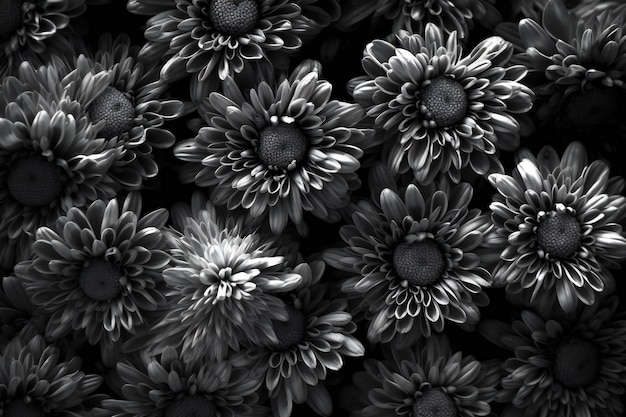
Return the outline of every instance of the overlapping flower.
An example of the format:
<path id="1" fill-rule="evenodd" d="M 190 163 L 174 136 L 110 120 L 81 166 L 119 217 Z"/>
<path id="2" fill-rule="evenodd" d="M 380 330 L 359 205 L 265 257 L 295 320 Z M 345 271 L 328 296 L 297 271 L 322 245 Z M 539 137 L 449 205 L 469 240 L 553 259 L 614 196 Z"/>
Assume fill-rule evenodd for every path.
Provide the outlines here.
<path id="1" fill-rule="evenodd" d="M 461 180 L 461 171 L 467 168 L 481 175 L 503 170 L 497 152 L 501 150 L 511 151 L 519 146 L 520 133 L 529 133 L 530 126 L 526 126 L 522 115 L 531 109 L 533 97 L 531 90 L 520 82 L 526 74 L 526 67 L 508 64 L 513 51 L 511 44 L 498 37 L 489 37 L 479 43 L 467 55 L 463 54 L 455 32 L 448 35 L 434 24 L 427 24 L 423 35 L 399 31 L 394 43 L 376 39 L 366 46 L 362 63 L 366 75 L 356 77 L 350 81 L 349 87 L 356 102 L 363 106 L 377 129 L 381 130 L 385 138 L 382 156 L 394 172 L 406 172 L 411 169 L 420 182 L 429 183 L 440 174 L 444 173 L 457 183 Z"/>

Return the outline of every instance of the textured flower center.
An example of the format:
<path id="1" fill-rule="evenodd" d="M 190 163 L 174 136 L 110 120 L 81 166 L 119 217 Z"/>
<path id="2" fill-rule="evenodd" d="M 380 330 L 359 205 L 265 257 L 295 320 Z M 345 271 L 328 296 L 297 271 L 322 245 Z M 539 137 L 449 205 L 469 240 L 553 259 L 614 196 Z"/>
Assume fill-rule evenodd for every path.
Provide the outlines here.
<path id="1" fill-rule="evenodd" d="M 410 284 L 418 286 L 428 286 L 433 284 L 439 280 L 444 270 L 445 265 L 445 261 L 440 249 L 436 242 L 430 238 L 422 241 L 407 244 L 405 243 L 399 244 L 395 249 L 393 255 L 393 266 L 396 273 L 401 279 L 409 282 Z"/>
<path id="2" fill-rule="evenodd" d="M 452 398 L 442 391 L 438 389 L 428 389 L 422 393 L 422 395 L 415 400 L 413 407 L 413 417 L 455 417 L 458 415 L 457 410 Z"/>
<path id="3" fill-rule="evenodd" d="M 422 104 L 427 108 L 427 117 L 435 121 L 438 126 L 445 127 L 454 125 L 463 119 L 466 113 L 468 102 L 466 93 L 464 88 L 459 82 L 446 77 L 440 76 L 431 80 L 431 82 L 422 88 L 421 93 Z"/>
<path id="4" fill-rule="evenodd" d="M 556 352 L 554 363 L 554 376 L 557 381 L 567 388 L 573 388 L 582 387 L 593 383 L 596 379 L 599 370 L 600 362 L 600 357 L 598 351 L 592 344 L 584 340 L 574 339 L 560 345 Z"/>
<path id="5" fill-rule="evenodd" d="M 575 93 L 568 100 L 566 106 L 567 122 L 578 127 L 590 127 L 602 125 L 616 116 L 622 101 L 619 91 L 621 89 L 615 88 L 598 86 L 588 91 Z"/>
<path id="6" fill-rule="evenodd" d="M 4 38 L 12 34 L 22 23 L 22 6 L 23 0 L 0 0 L 0 38 Z"/>
<path id="7" fill-rule="evenodd" d="M 249 33 L 255 28 L 259 17 L 259 6 L 255 0 L 213 0 L 210 5 L 210 18 L 216 30 L 220 33 L 235 36 L 237 36 Z"/>
<path id="8" fill-rule="evenodd" d="M 568 213 L 561 213 L 552 211 L 542 216 L 539 220 L 539 224 L 536 231 L 537 244 L 545 253 L 554 258 L 566 258 L 574 255 L 577 251 L 581 243 L 581 232 L 579 224 L 575 217 Z"/>
<path id="9" fill-rule="evenodd" d="M 303 339 L 305 331 L 306 319 L 303 313 L 290 305 L 286 305 L 286 309 L 288 314 L 288 320 L 286 321 L 272 320 L 273 328 L 277 338 L 278 342 L 272 346 L 274 350 L 280 351 L 284 351 L 289 349 L 293 346 L 297 344 Z"/>
<path id="10" fill-rule="evenodd" d="M 82 270 L 79 277 L 79 284 L 87 296 L 96 301 L 107 301 L 117 296 L 120 292 L 122 287 L 119 281 L 121 274 L 119 268 L 115 265 L 103 259 L 94 259 L 85 267 Z"/>
<path id="11" fill-rule="evenodd" d="M 306 137 L 298 127 L 291 123 L 281 123 L 265 127 L 260 133 L 257 153 L 262 162 L 272 169 L 287 169 L 301 161 L 304 157 L 307 151 L 307 142 Z"/>
<path id="12" fill-rule="evenodd" d="M 47 205 L 60 195 L 62 186 L 61 174 L 58 167 L 53 163 L 38 155 L 33 155 L 15 161 L 10 170 L 7 180 L 8 191 L 15 200 L 25 206 L 33 206 L 38 207 Z"/>
<path id="13" fill-rule="evenodd" d="M 202 395 L 187 395 L 178 400 L 167 407 L 164 412 L 163 417 L 213 417 L 217 416 L 217 410 L 215 404 L 209 399 Z"/>
<path id="14" fill-rule="evenodd" d="M 110 139 L 130 130 L 133 126 L 133 121 L 135 114 L 134 106 L 126 95 L 120 91 L 112 87 L 107 87 L 101 95 L 94 100 L 90 107 L 89 112 L 91 118 L 94 123 L 105 121 L 101 131 L 105 138 Z"/>
<path id="15" fill-rule="evenodd" d="M 8 404 L 4 409 L 2 416 L 5 417 L 46 417 L 46 413 L 37 405 L 32 403 L 26 403 L 21 399 L 15 399 Z"/>

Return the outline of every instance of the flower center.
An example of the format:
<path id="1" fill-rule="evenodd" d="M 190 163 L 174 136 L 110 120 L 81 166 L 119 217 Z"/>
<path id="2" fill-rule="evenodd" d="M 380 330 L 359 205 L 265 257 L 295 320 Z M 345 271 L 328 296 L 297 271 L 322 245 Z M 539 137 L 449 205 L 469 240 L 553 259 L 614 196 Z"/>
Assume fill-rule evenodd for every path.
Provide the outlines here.
<path id="1" fill-rule="evenodd" d="M 306 318 L 302 312 L 290 305 L 286 305 L 286 309 L 288 314 L 288 320 L 286 321 L 272 320 L 273 328 L 278 340 L 278 342 L 272 346 L 273 349 L 279 351 L 284 351 L 299 343 L 304 337 L 306 322 Z"/>
<path id="2" fill-rule="evenodd" d="M 596 380 L 600 365 L 600 357 L 598 351 L 590 342 L 584 340 L 574 339 L 560 345 L 556 352 L 553 371 L 555 379 L 567 388 L 576 388 L 585 386 L 592 383 Z"/>
<path id="3" fill-rule="evenodd" d="M 8 404 L 4 409 L 2 416 L 5 417 L 46 417 L 46 414 L 42 408 L 35 404 L 31 403 L 27 403 L 20 399 L 15 399 Z"/>
<path id="4" fill-rule="evenodd" d="M 90 107 L 89 112 L 91 118 L 94 123 L 105 121 L 101 131 L 105 138 L 110 139 L 130 130 L 133 126 L 133 121 L 135 114 L 134 106 L 126 95 L 120 91 L 112 87 L 107 87 L 101 95 L 94 100 Z"/>
<path id="5" fill-rule="evenodd" d="M 115 265 L 103 259 L 93 259 L 87 266 L 82 269 L 79 278 L 79 284 L 87 296 L 96 301 L 107 301 L 117 296 L 120 292 L 122 287 L 119 281 L 121 274 L 119 268 Z"/>
<path id="6" fill-rule="evenodd" d="M 430 238 L 422 241 L 407 244 L 403 243 L 396 246 L 393 255 L 393 266 L 396 273 L 402 280 L 406 280 L 411 284 L 417 286 L 428 286 L 433 284 L 439 280 L 444 270 L 445 265 L 445 261 L 440 249 L 436 242 Z"/>
<path id="7" fill-rule="evenodd" d="M 15 161 L 9 172 L 7 180 L 8 191 L 14 199 L 24 206 L 33 206 L 37 207 L 47 205 L 60 195 L 62 186 L 61 174 L 58 167 L 53 163 L 38 155 L 33 155 Z"/>
<path id="8" fill-rule="evenodd" d="M 422 88 L 421 93 L 422 104 L 426 107 L 426 117 L 433 120 L 438 126 L 445 127 L 454 125 L 460 121 L 465 117 L 468 103 L 467 96 L 464 88 L 459 82 L 446 77 L 440 76 L 433 79 L 426 85 Z"/>
<path id="9" fill-rule="evenodd" d="M 215 404 L 209 399 L 202 395 L 187 395 L 166 407 L 164 412 L 163 417 L 213 417 L 217 416 L 217 410 Z"/>
<path id="10" fill-rule="evenodd" d="M 210 19 L 216 30 L 220 33 L 228 35 L 237 36 L 249 33 L 255 28 L 259 17 L 259 6 L 255 0 L 213 0 L 210 5 Z"/>
<path id="11" fill-rule="evenodd" d="M 565 111 L 567 123 L 576 127 L 590 127 L 602 125 L 609 121 L 616 116 L 622 100 L 621 96 L 617 88 L 598 86 L 588 91 L 580 92 L 573 94 L 565 104 Z"/>
<path id="12" fill-rule="evenodd" d="M 306 137 L 297 126 L 291 123 L 278 123 L 280 124 L 267 126 L 260 132 L 257 152 L 261 161 L 271 169 L 290 169 L 303 159 L 307 151 L 307 141 Z"/>
<path id="13" fill-rule="evenodd" d="M 5 38 L 15 32 L 16 29 L 21 25 L 23 20 L 22 15 L 22 6 L 23 0 L 0 0 L 0 39 Z"/>
<path id="14" fill-rule="evenodd" d="M 543 215 L 539 219 L 539 224 L 536 230 L 537 246 L 551 257 L 558 258 L 566 258 L 570 257 L 576 253 L 581 243 L 581 232 L 579 224 L 575 217 L 566 212 L 561 213 L 556 211 L 552 211 Z"/>
<path id="15" fill-rule="evenodd" d="M 451 397 L 439 389 L 428 389 L 422 393 L 422 395 L 416 399 L 413 405 L 413 417 L 455 417 L 458 415 L 456 407 Z"/>

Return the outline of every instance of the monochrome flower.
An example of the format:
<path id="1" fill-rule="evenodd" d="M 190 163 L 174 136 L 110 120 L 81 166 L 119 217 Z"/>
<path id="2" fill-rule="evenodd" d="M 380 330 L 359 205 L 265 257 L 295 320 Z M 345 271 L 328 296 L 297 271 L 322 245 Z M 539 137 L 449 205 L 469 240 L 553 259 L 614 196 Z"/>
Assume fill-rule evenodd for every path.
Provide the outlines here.
<path id="1" fill-rule="evenodd" d="M 356 102 L 363 106 L 376 127 L 384 133 L 383 158 L 395 172 L 402 173 L 412 169 L 419 182 L 428 183 L 444 172 L 455 182 L 461 181 L 461 171 L 468 168 L 480 175 L 503 171 L 498 156 L 498 150 L 515 150 L 519 145 L 520 133 L 529 134 L 530 126 L 523 116 L 531 109 L 533 96 L 531 90 L 520 82 L 527 72 L 522 65 L 508 65 L 512 54 L 512 45 L 501 38 L 494 36 L 484 39 L 464 57 L 455 32 L 448 35 L 434 24 L 427 24 L 423 35 L 400 31 L 395 35 L 396 44 L 378 39 L 366 45 L 362 65 L 367 74 L 350 80 L 349 88 Z"/>

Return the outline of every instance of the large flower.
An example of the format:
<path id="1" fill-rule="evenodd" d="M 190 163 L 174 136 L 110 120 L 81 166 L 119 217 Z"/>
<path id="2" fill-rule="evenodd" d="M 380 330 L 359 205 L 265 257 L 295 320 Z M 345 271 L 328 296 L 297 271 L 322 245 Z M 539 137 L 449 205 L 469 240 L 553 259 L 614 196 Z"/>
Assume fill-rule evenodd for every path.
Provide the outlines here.
<path id="1" fill-rule="evenodd" d="M 498 37 L 490 37 L 482 41 L 464 57 L 455 32 L 446 36 L 442 30 L 433 24 L 427 24 L 424 36 L 401 31 L 396 34 L 397 45 L 383 40 L 375 40 L 366 46 L 362 65 L 367 75 L 356 77 L 350 81 L 349 86 L 354 99 L 365 108 L 368 116 L 373 118 L 375 127 L 384 132 L 383 156 L 394 172 L 405 172 L 412 168 L 419 182 L 431 182 L 439 173 L 445 173 L 456 182 L 460 182 L 462 169 L 469 167 L 480 175 L 503 170 L 498 158 L 498 150 L 513 150 L 518 147 L 524 121 L 523 114 L 530 110 L 533 96 L 531 90 L 519 82 L 527 72 L 523 66 L 508 66 L 513 51 L 511 44 Z"/>
<path id="2" fill-rule="evenodd" d="M 570 129 L 587 129 L 595 135 L 595 129 L 611 122 L 621 123 L 624 115 L 619 105 L 625 98 L 626 62 L 623 57 L 626 53 L 626 9 L 611 8 L 601 13 L 595 13 L 584 19 L 579 18 L 574 11 L 568 10 L 561 0 L 549 0 L 545 6 L 540 22 L 526 18 L 519 21 L 518 34 L 512 33 L 511 39 L 525 52 L 519 57 L 529 69 L 528 83 L 538 97 L 534 112 L 539 120 L 555 118 L 559 127 Z"/>
<path id="3" fill-rule="evenodd" d="M 495 228 L 486 242 L 496 256 L 497 264 L 493 270 L 494 285 L 506 285 L 508 293 L 529 293 L 529 302 L 554 302 L 554 292 L 559 305 L 567 311 L 573 310 L 579 300 L 588 305 L 594 302 L 596 295 L 612 284 L 612 277 L 606 268 L 617 268 L 626 257 L 626 241 L 620 223 L 626 216 L 626 197 L 619 195 L 624 186 L 624 180 L 620 178 L 609 178 L 609 166 L 600 160 L 588 164 L 585 148 L 578 141 L 569 145 L 560 159 L 552 147 L 545 147 L 537 157 L 526 151 L 511 175 L 494 174 L 489 178 L 497 193 L 490 207 Z"/>
<path id="4" fill-rule="evenodd" d="M 453 351 L 446 335 L 435 335 L 411 346 L 396 346 L 395 342 L 385 352 L 385 360 L 381 361 L 369 359 L 364 362 L 365 371 L 356 373 L 353 377 L 354 384 L 351 408 L 353 417 L 417 417 L 426 416 L 449 417 L 471 417 L 491 415 L 491 402 L 496 398 L 497 386 L 500 381 L 500 373 L 496 361 L 482 362 L 459 351 Z"/>
<path id="5" fill-rule="evenodd" d="M 20 67 L 18 77 L 7 76 L 0 86 L 0 129 L 2 136 L 0 147 L 0 209 L 2 213 L 0 220 L 0 239 L 4 242 L 0 251 L 2 266 L 10 270 L 15 262 L 29 253 L 32 235 L 37 227 L 52 224 L 61 215 L 72 207 L 82 207 L 99 198 L 108 199 L 116 195 L 119 186 L 108 173 L 120 150 L 111 147 L 104 139 L 97 138 L 97 130 L 87 118 L 76 113 L 73 101 L 62 93 L 54 65 L 40 67 L 35 69 L 25 61 Z M 103 77 L 87 76 L 80 82 L 93 87 L 103 82 Z"/>
<path id="6" fill-rule="evenodd" d="M 268 390 L 273 413 L 279 417 L 289 417 L 292 413 L 292 402 L 298 404 L 306 402 L 316 413 L 326 416 L 331 414 L 333 406 L 330 396 L 324 384 L 328 371 L 336 371 L 342 368 L 344 356 L 362 356 L 365 348 L 352 334 L 357 328 L 347 310 L 347 300 L 332 296 L 328 285 L 320 282 L 324 269 L 324 263 L 320 260 L 310 262 L 310 272 L 304 275 L 303 281 L 299 288 L 286 296 L 288 318 L 286 321 L 274 320 L 272 324 L 277 337 L 277 342 L 257 352 L 251 351 L 247 354 L 265 371 L 265 385 Z"/>
<path id="7" fill-rule="evenodd" d="M 465 182 L 452 187 L 445 181 L 424 186 L 409 184 L 404 192 L 397 191 L 392 179 L 385 181 L 384 170 L 377 170 L 375 175 L 370 175 L 370 182 L 374 184 L 373 201 L 363 200 L 358 202 L 349 224 L 341 227 L 340 234 L 346 245 L 340 248 L 326 250 L 324 258 L 331 266 L 356 275 L 346 279 L 341 288 L 350 296 L 361 298 L 360 308 L 372 318 L 367 335 L 370 341 L 390 342 L 396 335 L 406 334 L 413 339 L 421 335 L 430 336 L 432 330 L 442 332 L 446 321 L 470 326 L 478 322 L 480 315 L 478 307 L 489 302 L 483 288 L 490 286 L 490 274 L 481 264 L 481 258 L 473 252 L 482 244 L 483 235 L 491 229 L 489 217 L 478 209 L 467 209 L 472 196 L 472 187 Z"/>
<path id="8" fill-rule="evenodd" d="M 9 59 L 16 51 L 25 50 L 41 53 L 46 49 L 48 39 L 54 37 L 62 29 L 66 28 L 70 24 L 70 19 L 83 13 L 86 9 L 85 0 L 4 0 L 2 4 L 0 14 L 0 44 L 2 60 Z"/>
<path id="9" fill-rule="evenodd" d="M 211 83 L 239 73 L 258 64 L 288 67 L 288 55 L 299 50 L 302 45 L 301 34 L 306 33 L 306 20 L 302 17 L 299 2 L 286 0 L 175 0 L 164 6 L 161 0 L 128 0 L 128 10 L 135 13 L 150 15 L 145 33 L 147 41 L 139 56 L 149 61 L 167 60 L 160 73 L 164 81 L 178 80 L 189 74 L 193 75 L 192 80 Z"/>
<path id="10" fill-rule="evenodd" d="M 342 31 L 352 30 L 364 19 L 371 16 L 373 20 L 381 18 L 392 21 L 392 32 L 403 30 L 419 34 L 424 33 L 425 27 L 428 23 L 434 24 L 449 34 L 455 31 L 461 39 L 466 40 L 474 26 L 475 22 L 491 28 L 503 18 L 493 4 L 494 0 L 401 0 L 348 0 L 342 7 L 343 11 L 340 19 L 336 25 Z"/>
<path id="11" fill-rule="evenodd" d="M 502 388 L 497 400 L 510 404 L 501 417 L 519 417 L 528 415 L 558 417 L 580 417 L 587 416 L 617 417 L 623 415 L 624 406 L 621 398 L 626 391 L 626 321 L 623 315 L 618 316 L 614 314 L 618 306 L 618 297 L 611 297 L 586 307 L 579 312 L 566 316 L 545 311 L 547 305 L 543 305 L 541 314 L 528 310 L 522 311 L 520 319 L 514 320 L 511 325 L 493 320 L 485 321 L 479 328 L 480 332 L 493 343 L 511 352 L 515 355 L 505 361 Z"/>
<path id="12" fill-rule="evenodd" d="M 110 170 L 110 175 L 126 189 L 140 189 L 146 180 L 154 179 L 158 173 L 158 167 L 153 154 L 153 148 L 164 149 L 171 147 L 175 141 L 174 135 L 163 127 L 164 123 L 189 112 L 190 108 L 178 100 L 169 99 L 166 87 L 159 79 L 160 65 L 148 65 L 137 59 L 139 47 L 134 47 L 128 35 L 120 35 L 115 38 L 106 33 L 99 39 L 97 52 L 93 53 L 89 49 L 86 56 L 79 54 L 79 46 L 65 65 L 65 73 L 60 81 L 64 92 L 80 107 L 75 111 L 86 116 L 98 129 L 97 136 L 107 139 L 112 147 L 119 148 L 120 152 Z M 95 77 L 99 74 L 108 74 L 108 84 L 100 84 L 96 87 L 82 82 L 89 73 Z"/>
<path id="13" fill-rule="evenodd" d="M 18 417 L 29 416 L 92 417 L 109 416 L 107 412 L 98 407 L 104 395 L 94 393 L 102 384 L 102 376 L 86 374 L 80 369 L 82 362 L 80 358 L 62 351 L 56 347 L 47 345 L 42 335 L 36 335 L 27 342 L 21 337 L 14 338 L 0 354 L 0 414 L 4 417 Z"/>
<path id="14" fill-rule="evenodd" d="M 178 158 L 190 162 L 182 170 L 182 182 L 193 182 L 202 187 L 211 187 L 212 201 L 229 209 L 243 207 L 255 218 L 268 218 L 272 231 L 279 234 L 290 221 L 304 234 L 306 229 L 303 213 L 308 212 L 329 222 L 340 220 L 339 210 L 349 203 L 349 194 L 361 185 L 356 173 L 363 150 L 373 143 L 369 130 L 361 130 L 354 126 L 363 118 L 363 110 L 356 104 L 331 99 L 332 87 L 330 82 L 320 79 L 319 62 L 305 61 L 292 72 L 290 77 L 281 81 L 270 80 L 261 82 L 249 91 L 243 91 L 230 78 L 224 81 L 224 93 L 212 92 L 204 102 L 202 115 L 208 125 L 200 129 L 196 138 L 179 142 L 173 150 Z"/>
<path id="15" fill-rule="evenodd" d="M 185 216 L 175 213 L 181 210 L 178 206 L 173 209 L 174 224 L 181 231 L 173 230 L 167 232 L 167 238 L 172 248 L 173 266 L 162 272 L 167 285 L 166 295 L 169 301 L 162 318 L 154 325 L 151 333 L 144 336 L 151 340 L 149 352 L 159 353 L 169 346 L 180 348 L 187 359 L 207 358 L 221 360 L 229 355 L 229 348 L 237 352 L 240 348 L 276 343 L 277 337 L 273 329 L 272 320 L 287 320 L 287 314 L 284 303 L 275 295 L 295 289 L 309 269 L 306 263 L 291 267 L 279 246 L 280 238 L 261 232 L 247 224 L 245 216 L 218 213 L 208 201 L 203 208 L 194 203 L 191 214 L 184 210 Z"/>
<path id="16" fill-rule="evenodd" d="M 112 344 L 123 340 L 123 335 L 133 334 L 146 320 L 145 315 L 163 306 L 165 302 L 162 273 L 170 259 L 165 250 L 165 241 L 162 231 L 168 216 L 163 208 L 140 217 L 141 203 L 139 195 L 131 194 L 124 201 L 121 208 L 116 198 L 106 204 L 100 200 L 93 203 L 86 209 L 72 208 L 52 227 L 42 227 L 37 230 L 33 258 L 18 264 L 15 268 L 16 276 L 23 280 L 26 290 L 34 303 L 51 316 L 46 329 L 46 336 L 52 339 L 60 338 L 74 329 L 85 333 L 90 344 L 101 343 L 103 359 L 110 364 L 114 358 L 110 357 Z"/>
<path id="17" fill-rule="evenodd" d="M 161 355 L 153 357 L 143 355 L 138 359 L 118 363 L 117 370 L 123 384 L 121 388 L 122 399 L 104 401 L 105 407 L 113 412 L 113 417 L 170 417 L 199 416 L 212 417 L 267 416 L 267 407 L 257 405 L 259 397 L 257 393 L 262 381 L 261 374 L 243 358 L 212 362 L 192 361 L 172 347 L 167 347 Z"/>

